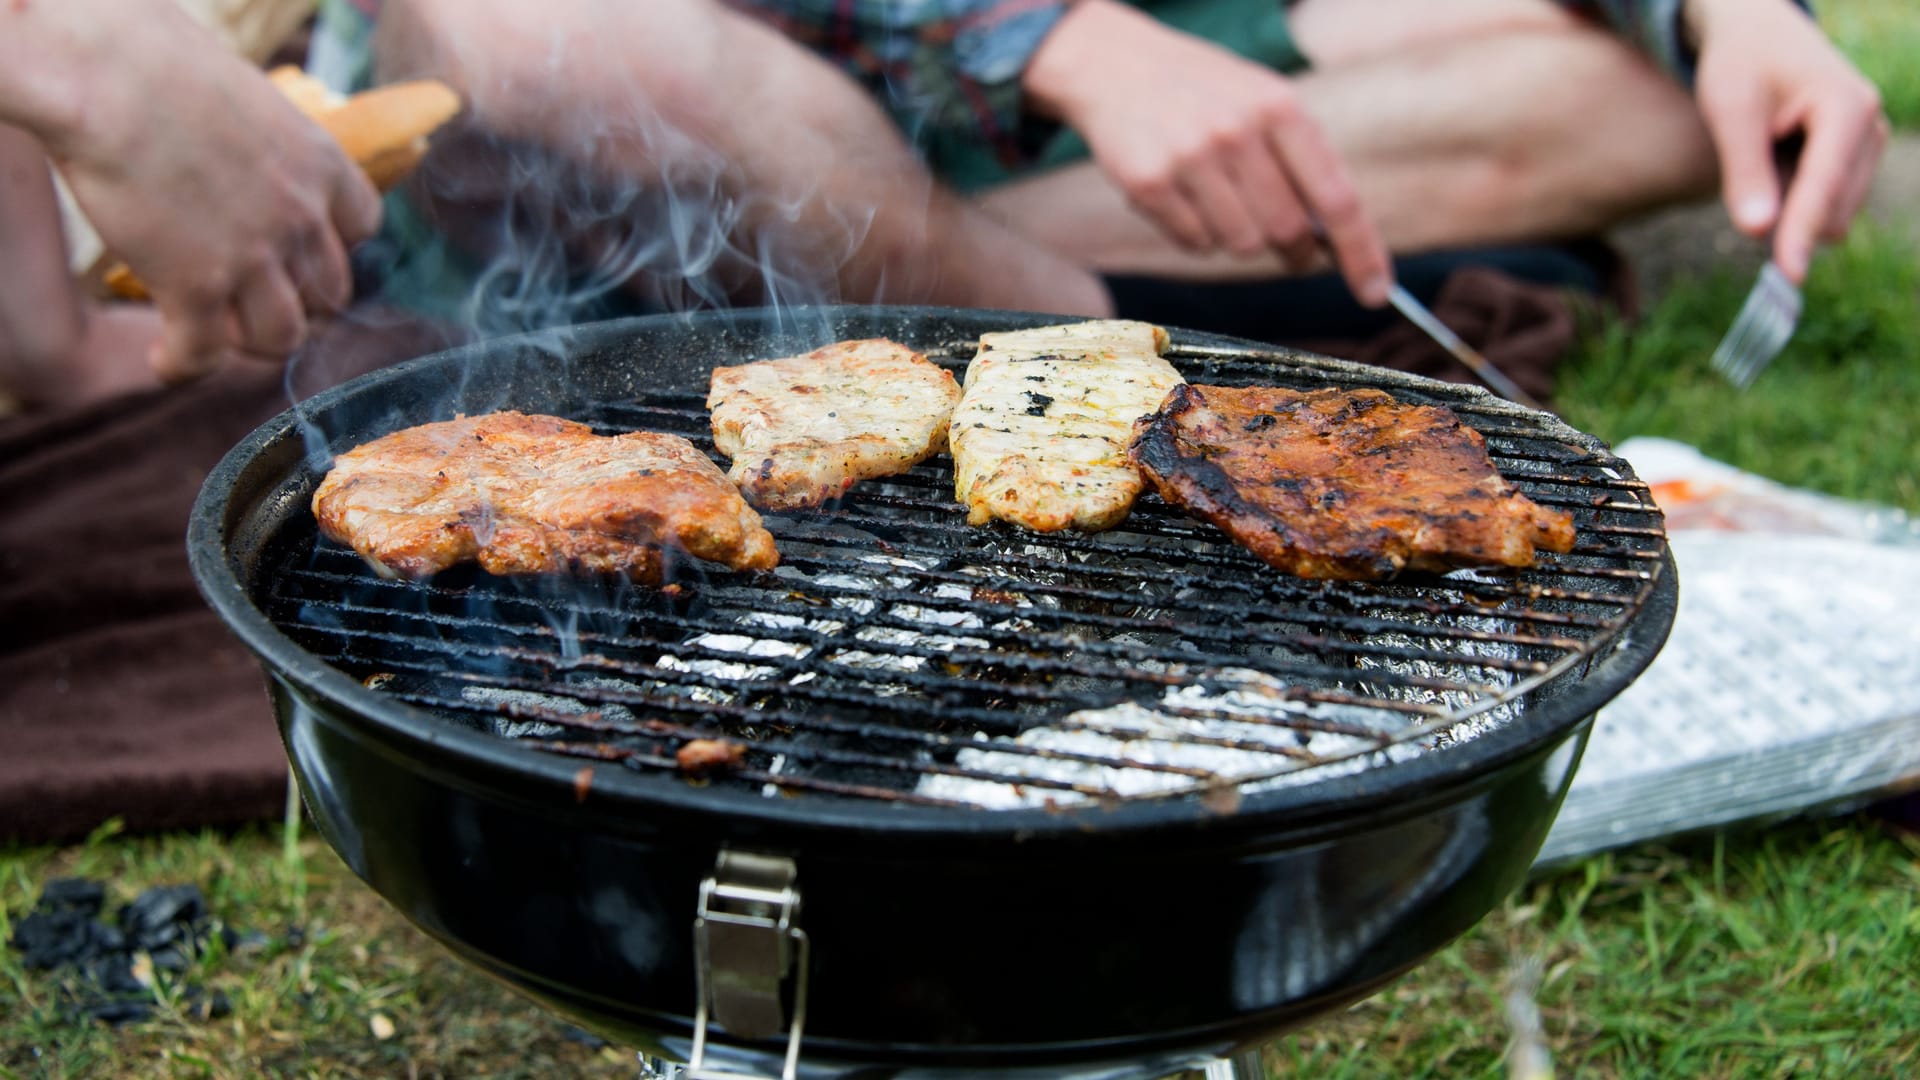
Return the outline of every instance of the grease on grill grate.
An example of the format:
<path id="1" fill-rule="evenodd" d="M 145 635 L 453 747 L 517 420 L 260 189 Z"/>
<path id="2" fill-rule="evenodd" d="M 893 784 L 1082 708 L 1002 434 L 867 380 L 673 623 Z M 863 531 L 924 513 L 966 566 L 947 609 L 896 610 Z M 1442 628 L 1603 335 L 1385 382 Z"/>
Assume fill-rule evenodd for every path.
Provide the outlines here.
<path id="1" fill-rule="evenodd" d="M 552 753 L 677 773 L 677 754 L 696 740 L 722 740 L 729 751 L 700 781 L 941 805 L 1012 807 L 1246 790 L 1302 782 L 1467 740 L 1524 710 L 1529 692 L 1580 671 L 1614 642 L 1660 572 L 1660 516 L 1624 464 L 1558 438 L 1542 420 L 1473 395 L 1438 391 L 1426 403 L 1448 404 L 1483 433 L 1499 470 L 1536 501 L 1576 516 L 1578 546 L 1525 571 L 1412 575 L 1387 583 L 1305 581 L 1277 574 L 1217 532 L 1146 496 L 1121 528 L 1094 536 L 969 527 L 951 493 L 951 465 L 941 458 L 814 513 L 768 516 L 784 560 L 773 573 L 733 576 L 683 560 L 671 587 L 656 590 L 603 581 L 491 578 L 469 568 L 415 584 L 377 579 L 349 552 L 306 533 L 289 539 L 273 576 L 274 618 L 306 647 L 382 692 L 442 717 Z M 1316 387 L 1344 381 L 1309 362 L 1265 355 L 1175 350 L 1170 357 L 1195 381 Z M 584 418 L 603 431 L 650 429 L 684 435 L 711 452 L 702 387 L 606 406 Z M 933 359 L 961 368 L 966 354 L 956 349 Z"/>

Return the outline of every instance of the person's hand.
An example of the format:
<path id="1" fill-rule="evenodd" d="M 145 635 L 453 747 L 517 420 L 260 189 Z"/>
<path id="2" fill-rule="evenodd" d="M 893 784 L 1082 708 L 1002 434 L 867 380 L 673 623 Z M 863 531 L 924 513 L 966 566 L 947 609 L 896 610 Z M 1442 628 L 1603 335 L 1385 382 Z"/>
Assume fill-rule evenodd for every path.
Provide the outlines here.
<path id="1" fill-rule="evenodd" d="M 1774 262 L 1796 283 L 1803 281 L 1817 243 L 1841 240 L 1866 199 L 1890 131 L 1877 90 L 1827 40 L 1805 14 L 1785 0 L 1687 0 L 1687 25 L 1699 47 L 1695 93 L 1720 158 L 1724 199 L 1735 226 L 1756 238 L 1772 231 Z M 1805 136 L 1799 160 L 1785 187 L 1774 155 L 1775 142 L 1796 132 Z"/>
<path id="2" fill-rule="evenodd" d="M 154 349 L 154 369 L 164 380 L 188 379 L 212 369 L 228 351 L 278 359 L 305 338 L 307 314 L 338 311 L 350 299 L 351 279 L 345 251 L 378 227 L 379 195 L 337 145 L 272 87 L 263 74 L 223 48 L 170 3 L 142 6 L 138 34 L 117 26 L 100 29 L 85 103 L 71 129 L 42 136 L 78 201 L 105 241 L 147 284 L 166 323 L 165 339 Z"/>
<path id="3" fill-rule="evenodd" d="M 1295 267 L 1318 262 L 1321 229 L 1356 297 L 1372 307 L 1385 304 L 1392 273 L 1386 245 L 1362 207 L 1344 164 L 1319 126 L 1303 110 L 1288 80 L 1271 69 L 1165 25 L 1114 0 L 1082 0 L 1068 11 L 1032 57 L 1023 82 L 1035 107 L 1074 127 L 1087 141 L 1096 161 L 1137 207 L 1174 240 L 1193 251 L 1223 249 L 1248 257 L 1275 248 Z"/>

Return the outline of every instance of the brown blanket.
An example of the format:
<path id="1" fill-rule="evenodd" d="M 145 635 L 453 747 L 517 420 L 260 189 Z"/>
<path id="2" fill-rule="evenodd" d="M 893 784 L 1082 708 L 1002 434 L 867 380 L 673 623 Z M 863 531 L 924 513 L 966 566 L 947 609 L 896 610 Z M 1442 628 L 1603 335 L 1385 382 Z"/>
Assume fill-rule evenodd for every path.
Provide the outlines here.
<path id="1" fill-rule="evenodd" d="M 184 527 L 204 475 L 240 438 L 288 405 L 280 371 L 236 366 L 188 387 L 115 399 L 86 408 L 0 421 L 0 839 L 49 840 L 77 837 L 116 815 L 132 830 L 233 823 L 275 814 L 285 794 L 286 764 L 267 706 L 260 669 L 200 599 L 187 567 Z M 421 325 L 383 319 L 378 329 L 338 322 L 317 344 L 348 375 L 442 346 L 447 338 Z"/>
<path id="2" fill-rule="evenodd" d="M 76 412 L 0 421 L 0 837 L 42 841 L 76 837 L 116 815 L 138 830 L 232 823 L 275 815 L 285 796 L 286 766 L 256 664 L 201 601 L 187 568 L 184 534 L 190 506 L 208 469 L 249 431 L 287 406 L 287 394 L 278 371 L 241 367 L 180 389 L 119 399 Z M 1573 340 L 1574 328 L 1564 297 L 1491 271 L 1455 272 L 1434 305 L 1439 315 L 1536 397 L 1551 395 L 1553 367 Z M 422 325 L 385 320 L 335 324 L 312 347 L 335 362 L 341 377 L 441 347 L 448 337 Z M 1463 380 L 1468 374 L 1412 328 L 1400 325 L 1368 341 L 1306 343 L 1321 352 Z"/>
<path id="3" fill-rule="evenodd" d="M 1495 270 L 1468 265 L 1451 273 L 1430 306 L 1439 319 L 1537 401 L 1551 403 L 1557 367 L 1574 343 L 1578 332 L 1572 303 L 1564 290 L 1524 282 Z M 1299 344 L 1310 351 L 1450 381 L 1481 385 L 1472 372 L 1413 324 L 1402 321 L 1373 337 L 1359 341 L 1307 342 Z"/>

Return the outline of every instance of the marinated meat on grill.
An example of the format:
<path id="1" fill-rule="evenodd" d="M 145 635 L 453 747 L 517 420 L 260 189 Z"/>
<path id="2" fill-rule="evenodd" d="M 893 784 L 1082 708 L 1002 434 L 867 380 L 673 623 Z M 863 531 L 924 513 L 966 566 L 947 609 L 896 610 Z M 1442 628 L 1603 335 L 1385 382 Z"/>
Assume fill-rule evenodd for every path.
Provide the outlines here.
<path id="1" fill-rule="evenodd" d="M 746 757 L 747 749 L 744 745 L 723 739 L 698 738 L 689 741 L 675 752 L 675 761 L 682 772 L 698 775 L 718 770 L 731 768 L 741 763 Z"/>
<path id="2" fill-rule="evenodd" d="M 654 584 L 664 576 L 668 550 L 682 551 L 738 569 L 767 569 L 779 562 L 772 537 L 715 465 L 688 441 L 676 436 L 642 432 L 603 438 L 585 425 L 553 417 L 504 412 L 423 425 L 389 434 L 339 456 L 316 492 L 312 506 L 324 535 L 351 546 L 385 576 L 425 577 L 467 559 L 501 575 L 543 573 L 616 574 Z"/>
<path id="3" fill-rule="evenodd" d="M 1572 548 L 1575 533 L 1570 516 L 1540 507 L 1505 483 L 1486 454 L 1484 439 L 1445 408 L 1402 405 L 1380 390 L 1293 390 L 1184 385 L 1175 388 L 1159 411 L 1138 423 L 1130 454 L 1166 501 L 1218 526 L 1273 567 L 1310 578 L 1379 579 L 1406 569 L 1442 570 L 1465 565 L 1530 566 L 1537 547 L 1564 553 Z"/>
<path id="4" fill-rule="evenodd" d="M 966 374 L 962 399 L 953 414 L 950 436 L 955 464 L 955 497 L 967 507 L 969 524 L 981 525 L 996 517 L 1040 532 L 1107 529 L 1125 519 L 1144 483 L 1125 453 L 1135 420 L 1152 412 L 1182 378 L 1160 354 L 1169 344 L 1165 330 L 1147 323 L 1107 320 L 982 335 L 980 347 Z"/>
<path id="5" fill-rule="evenodd" d="M 728 476 L 755 506 L 777 510 L 811 507 L 844 494 L 859 480 L 898 474 L 946 448 L 949 417 L 961 393 L 952 375 L 909 348 L 885 339 L 838 342 L 805 355 L 717 369 L 712 373 L 708 401 L 716 447 L 733 461 Z"/>

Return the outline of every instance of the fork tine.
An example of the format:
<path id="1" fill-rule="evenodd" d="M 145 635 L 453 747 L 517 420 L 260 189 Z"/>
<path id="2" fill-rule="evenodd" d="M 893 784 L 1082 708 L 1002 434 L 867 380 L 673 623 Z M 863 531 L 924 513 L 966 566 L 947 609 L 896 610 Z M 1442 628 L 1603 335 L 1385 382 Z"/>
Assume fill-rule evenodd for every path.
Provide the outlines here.
<path id="1" fill-rule="evenodd" d="M 1713 354 L 1712 367 L 1724 375 L 1730 375 L 1741 363 L 1755 330 L 1757 315 L 1748 304 L 1738 314 Z"/>
<path id="2" fill-rule="evenodd" d="M 1740 384 L 1743 388 L 1751 383 L 1757 376 L 1782 350 L 1793 333 L 1795 322 L 1788 311 L 1781 307 L 1773 307 L 1766 315 L 1759 332 L 1757 341 L 1740 373 Z"/>
<path id="3" fill-rule="evenodd" d="M 1745 389 L 1784 348 L 1796 328 L 1802 305 L 1801 293 L 1770 260 L 1763 267 L 1733 323 L 1713 354 L 1711 366 L 1736 387 Z"/>
<path id="4" fill-rule="evenodd" d="M 1756 314 L 1749 334 L 1735 363 L 1727 373 L 1734 385 L 1744 388 L 1749 385 L 1761 369 L 1779 350 L 1784 341 L 1782 330 L 1787 329 L 1780 312 L 1772 307 L 1765 307 Z"/>

